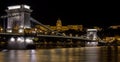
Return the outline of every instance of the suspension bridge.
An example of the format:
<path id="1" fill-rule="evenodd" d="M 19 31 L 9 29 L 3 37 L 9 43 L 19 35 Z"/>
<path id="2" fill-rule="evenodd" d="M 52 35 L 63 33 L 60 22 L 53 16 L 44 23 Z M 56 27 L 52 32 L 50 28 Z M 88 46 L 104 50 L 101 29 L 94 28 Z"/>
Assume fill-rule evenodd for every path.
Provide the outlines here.
<path id="1" fill-rule="evenodd" d="M 65 36 L 57 31 L 55 31 L 51 29 L 47 26 L 37 21 L 37 20 L 30 16 L 30 15 L 32 11 L 30 8 L 30 6 L 26 5 L 17 5 L 13 6 L 8 6 L 8 9 L 6 10 L 7 14 L 6 16 L 1 16 L 2 19 L 7 19 L 7 23 L 6 25 L 4 21 L 3 21 L 5 25 L 4 26 L 4 32 L 1 32 L 0 35 L 2 37 L 8 38 L 7 43 L 8 41 L 8 45 L 11 45 L 8 47 L 12 47 L 11 44 L 13 44 L 13 40 L 15 42 L 24 42 L 19 44 L 17 44 L 21 46 L 21 45 L 23 46 L 19 48 L 24 48 L 26 47 L 22 45 L 25 45 L 26 42 L 32 42 L 33 44 L 33 38 L 37 37 L 38 38 L 44 37 L 45 38 L 55 38 L 66 39 L 79 40 L 83 40 L 84 42 L 88 42 L 89 45 L 91 41 L 91 43 L 94 42 L 95 42 L 96 45 L 99 43 L 97 42 L 106 43 L 100 39 L 97 35 L 97 30 L 95 29 L 87 29 L 87 31 L 86 35 L 76 36 L 78 37 L 72 36 Z M 37 33 L 29 33 L 29 34 L 24 32 L 24 30 L 28 28 L 28 29 L 32 28 L 31 25 L 32 23 L 31 22 L 37 23 L 38 24 L 43 27 L 47 29 L 48 31 L 53 32 L 56 34 L 54 35 L 46 35 L 42 34 L 35 32 Z M 14 32 L 13 28 L 17 26 L 19 29 L 17 31 L 19 32 L 15 33 L 17 32 Z"/>

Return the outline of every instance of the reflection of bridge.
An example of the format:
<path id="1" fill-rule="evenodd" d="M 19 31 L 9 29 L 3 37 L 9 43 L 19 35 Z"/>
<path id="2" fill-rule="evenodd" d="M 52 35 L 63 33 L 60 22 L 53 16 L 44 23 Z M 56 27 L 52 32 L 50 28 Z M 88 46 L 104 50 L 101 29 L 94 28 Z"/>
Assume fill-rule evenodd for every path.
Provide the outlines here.
<path id="1" fill-rule="evenodd" d="M 30 6 L 24 5 L 18 5 L 14 6 L 9 6 L 7 10 L 5 11 L 9 14 L 6 16 L 2 16 L 2 18 L 7 18 L 7 28 L 4 27 L 4 32 L 2 33 L 0 33 L 0 36 L 7 37 L 9 37 L 8 44 L 11 44 L 11 40 L 13 44 L 13 41 L 17 41 L 26 42 L 25 40 L 30 41 L 32 41 L 32 37 L 39 37 L 37 38 L 42 37 L 49 38 L 47 37 L 52 38 L 57 38 L 72 39 L 79 40 L 83 40 L 88 42 L 88 44 L 92 44 L 89 42 L 95 42 L 95 44 L 99 44 L 97 43 L 102 41 L 99 39 L 101 38 L 97 37 L 97 30 L 95 29 L 88 29 L 87 31 L 87 35 L 85 36 L 74 37 L 72 36 L 65 36 L 62 34 L 56 31 L 51 30 L 50 28 L 41 23 L 34 19 L 35 18 L 30 17 L 30 12 L 32 12 L 32 10 L 30 10 Z M 31 27 L 31 23 L 30 23 L 31 21 L 36 23 L 42 26 L 52 32 L 57 33 L 54 35 L 45 35 L 37 33 L 29 33 L 29 34 L 24 32 L 25 29 L 30 29 Z M 18 28 L 17 33 L 12 30 L 16 27 Z M 23 42 L 22 47 L 24 44 Z M 23 38 L 24 37 L 26 38 Z"/>

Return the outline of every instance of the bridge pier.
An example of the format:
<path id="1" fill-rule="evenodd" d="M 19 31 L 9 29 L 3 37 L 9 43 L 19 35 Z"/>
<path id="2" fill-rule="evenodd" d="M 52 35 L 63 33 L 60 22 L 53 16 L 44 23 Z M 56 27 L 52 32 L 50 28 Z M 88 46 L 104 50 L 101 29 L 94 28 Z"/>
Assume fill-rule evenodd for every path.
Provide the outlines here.
<path id="1" fill-rule="evenodd" d="M 31 48 L 31 47 L 33 44 L 34 46 L 33 41 L 31 37 L 10 37 L 8 41 L 8 49 L 27 49 Z"/>

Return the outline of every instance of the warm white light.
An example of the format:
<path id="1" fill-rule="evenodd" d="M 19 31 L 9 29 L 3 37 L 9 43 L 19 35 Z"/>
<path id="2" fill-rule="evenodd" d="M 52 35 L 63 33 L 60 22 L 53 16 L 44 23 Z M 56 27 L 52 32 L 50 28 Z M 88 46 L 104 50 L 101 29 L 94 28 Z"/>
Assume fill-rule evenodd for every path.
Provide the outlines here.
<path id="1" fill-rule="evenodd" d="M 23 33 L 25 31 L 23 29 L 19 29 L 19 33 Z"/>
<path id="2" fill-rule="evenodd" d="M 19 37 L 18 36 L 17 41 L 21 41 L 21 38 Z"/>
<path id="3" fill-rule="evenodd" d="M 25 26 L 21 25 L 20 28 L 23 28 Z"/>
<path id="4" fill-rule="evenodd" d="M 97 29 L 87 29 L 87 31 L 97 31 Z"/>
<path id="5" fill-rule="evenodd" d="M 42 30 L 39 31 L 42 32 Z"/>
<path id="6" fill-rule="evenodd" d="M 32 33 L 36 33 L 36 31 L 32 31 Z"/>
<path id="7" fill-rule="evenodd" d="M 36 62 L 38 61 L 34 61 L 37 60 L 36 55 L 35 53 L 37 52 L 34 50 L 30 50 L 31 56 L 31 58 L 30 58 L 32 62 Z"/>
<path id="8" fill-rule="evenodd" d="M 37 31 L 37 28 L 35 28 L 35 31 Z"/>
<path id="9" fill-rule="evenodd" d="M 30 6 L 26 5 L 24 5 L 24 8 L 29 9 L 30 9 Z"/>
<path id="10" fill-rule="evenodd" d="M 21 5 L 17 5 L 13 6 L 9 6 L 8 9 L 11 10 L 16 9 L 20 9 L 21 7 Z M 29 9 L 30 9 L 30 6 L 26 5 L 23 5 L 24 8 Z"/>
<path id="11" fill-rule="evenodd" d="M 15 9 L 19 9 L 20 7 L 20 5 L 15 5 L 17 6 L 9 6 L 8 9 L 10 10 Z"/>
<path id="12" fill-rule="evenodd" d="M 12 37 L 10 40 L 12 42 L 16 41 L 14 40 L 16 39 Z"/>
<path id="13" fill-rule="evenodd" d="M 7 30 L 7 32 L 11 33 L 13 31 L 11 30 Z"/>
<path id="14" fill-rule="evenodd" d="M 26 38 L 25 42 L 26 40 L 26 43 L 33 43 L 33 40 L 29 38 Z"/>
<path id="15" fill-rule="evenodd" d="M 98 45 L 98 42 L 91 42 L 92 45 Z"/>
<path id="16" fill-rule="evenodd" d="M 4 29 L 1 28 L 0 30 L 2 31 Z"/>
<path id="17" fill-rule="evenodd" d="M 8 26 L 6 27 L 9 29 L 12 27 Z"/>
<path id="18" fill-rule="evenodd" d="M 52 32 L 53 35 L 55 32 Z"/>
<path id="19" fill-rule="evenodd" d="M 18 36 L 17 41 L 22 42 L 24 42 L 24 38 L 23 37 L 19 37 Z"/>
<path id="20" fill-rule="evenodd" d="M 29 24 L 28 26 L 26 25 L 25 25 L 24 28 L 30 28 Z"/>

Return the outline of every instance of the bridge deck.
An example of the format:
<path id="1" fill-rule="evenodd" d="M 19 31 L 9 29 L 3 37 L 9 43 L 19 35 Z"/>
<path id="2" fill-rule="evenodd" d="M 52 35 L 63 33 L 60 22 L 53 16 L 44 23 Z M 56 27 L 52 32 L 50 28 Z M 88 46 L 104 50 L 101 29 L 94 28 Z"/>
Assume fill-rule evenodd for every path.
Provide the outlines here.
<path id="1" fill-rule="evenodd" d="M 48 38 L 46 37 L 53 38 L 61 38 L 68 39 L 81 40 L 92 42 L 97 42 L 95 41 L 99 42 L 102 42 L 103 44 L 103 41 L 92 40 L 82 36 L 77 37 L 69 36 L 65 36 L 53 35 L 49 35 L 37 34 L 30 34 L 18 33 L 0 33 L 1 36 L 19 36 L 32 37 L 43 37 Z"/>

